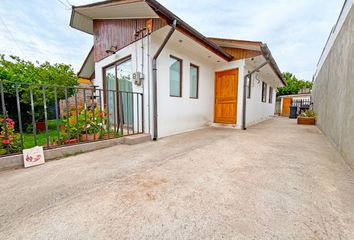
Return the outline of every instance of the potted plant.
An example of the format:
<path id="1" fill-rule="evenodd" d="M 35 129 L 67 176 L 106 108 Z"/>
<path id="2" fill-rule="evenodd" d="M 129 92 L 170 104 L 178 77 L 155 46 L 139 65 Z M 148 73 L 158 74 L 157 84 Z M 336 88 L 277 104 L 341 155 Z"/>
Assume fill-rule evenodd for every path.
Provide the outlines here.
<path id="1" fill-rule="evenodd" d="M 40 132 L 46 131 L 45 130 L 45 122 L 42 120 L 38 120 L 36 123 L 36 130 Z"/>
<path id="2" fill-rule="evenodd" d="M 76 144 L 78 141 L 78 130 L 76 127 L 76 123 L 71 119 L 66 119 L 62 121 L 63 123 L 64 124 L 60 126 L 60 138 L 58 141 L 58 145 L 61 144 Z M 70 139 L 68 136 L 68 125 L 67 121 L 69 121 L 69 127 Z"/>
<path id="3" fill-rule="evenodd" d="M 94 141 L 99 139 L 100 135 L 101 126 L 102 126 L 101 120 L 101 116 L 98 108 L 93 111 L 91 110 L 82 110 L 77 116 L 80 134 L 80 141 L 84 142 L 85 141 Z"/>
<path id="4" fill-rule="evenodd" d="M 106 129 L 108 128 L 104 129 L 102 136 L 103 141 L 104 140 L 108 140 L 111 139 L 118 138 L 120 137 L 120 133 L 119 132 L 115 132 L 114 129 L 110 129 L 109 133 L 108 134 L 108 129 Z"/>
<path id="5" fill-rule="evenodd" d="M 85 125 L 86 124 L 84 124 L 81 129 L 80 140 L 81 142 L 88 141 L 92 141 L 97 140 L 99 139 L 100 129 L 99 125 L 94 122 L 91 122 Z"/>
<path id="6" fill-rule="evenodd" d="M 40 107 L 40 109 L 36 109 L 37 111 L 36 110 L 35 115 L 36 123 L 35 121 L 36 129 L 39 132 L 44 132 L 46 130 L 45 126 L 44 113 L 44 109 L 43 111 Z"/>
<path id="7" fill-rule="evenodd" d="M 306 111 L 300 114 L 297 119 L 297 124 L 304 125 L 315 125 L 316 123 L 316 115 L 314 111 L 312 110 L 306 110 Z"/>

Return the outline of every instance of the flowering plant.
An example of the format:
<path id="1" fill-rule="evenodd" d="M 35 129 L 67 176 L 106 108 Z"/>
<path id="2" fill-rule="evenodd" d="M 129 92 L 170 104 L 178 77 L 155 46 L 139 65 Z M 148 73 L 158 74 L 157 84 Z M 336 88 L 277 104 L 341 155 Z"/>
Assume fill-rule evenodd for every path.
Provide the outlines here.
<path id="1" fill-rule="evenodd" d="M 16 133 L 15 132 L 15 122 L 13 119 L 6 117 L 4 121 L 4 118 L 0 118 L 0 154 L 4 154 L 7 153 L 7 148 L 10 153 L 15 153 L 21 151 L 21 149 L 20 134 Z"/>
<path id="2" fill-rule="evenodd" d="M 68 119 L 63 120 L 63 125 L 60 127 L 62 135 L 67 138 L 68 125 L 70 129 L 70 134 L 71 138 L 75 138 L 79 135 L 89 134 L 100 133 L 101 129 L 104 129 L 107 119 L 108 115 L 106 112 L 102 111 L 97 107 L 94 111 L 89 109 L 85 111 L 86 110 L 80 110 L 77 115 L 75 114 L 71 114 Z"/>
<path id="3" fill-rule="evenodd" d="M 78 116 L 79 121 L 79 125 L 81 128 L 81 133 L 84 134 L 90 134 L 99 133 L 100 131 L 100 129 L 104 122 L 106 118 L 105 117 L 105 113 L 99 111 L 99 109 L 95 109 L 94 111 L 90 110 L 87 110 L 86 113 L 86 119 L 85 117 L 85 113 L 83 110 Z M 102 117 L 102 121 L 101 123 L 101 119 Z"/>
<path id="4" fill-rule="evenodd" d="M 7 134 L 8 136 L 13 134 L 14 132 L 15 127 L 15 123 L 12 119 L 7 117 L 5 120 L 5 121 L 4 120 L 3 118 L 0 118 L 1 135 L 1 136 L 5 136 L 5 126 L 4 122 L 5 122 L 6 122 L 6 128 Z"/>

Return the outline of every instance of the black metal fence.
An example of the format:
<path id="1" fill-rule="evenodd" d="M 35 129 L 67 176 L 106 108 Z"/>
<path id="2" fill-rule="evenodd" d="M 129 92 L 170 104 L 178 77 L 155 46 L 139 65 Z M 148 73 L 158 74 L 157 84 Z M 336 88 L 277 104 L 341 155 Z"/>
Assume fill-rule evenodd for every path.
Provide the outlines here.
<path id="1" fill-rule="evenodd" d="M 10 154 L 20 153 L 23 149 L 38 146 L 42 146 L 46 149 L 61 147 L 89 142 L 101 141 L 129 135 L 139 134 L 144 132 L 144 113 L 143 108 L 144 102 L 143 93 L 101 89 L 95 86 L 81 87 L 72 87 L 56 85 L 46 85 L 18 82 L 0 81 L 0 141 L 0 157 Z"/>
<path id="2" fill-rule="evenodd" d="M 307 110 L 313 109 L 312 108 L 313 104 L 311 100 L 312 99 L 296 99 L 294 100 L 293 98 L 291 105 L 297 107 L 297 115 L 298 115 L 306 111 Z"/>

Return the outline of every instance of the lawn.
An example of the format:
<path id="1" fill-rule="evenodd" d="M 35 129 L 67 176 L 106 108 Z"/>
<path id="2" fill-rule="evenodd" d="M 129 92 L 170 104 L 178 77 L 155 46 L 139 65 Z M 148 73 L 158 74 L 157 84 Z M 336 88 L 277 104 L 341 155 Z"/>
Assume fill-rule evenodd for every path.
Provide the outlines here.
<path id="1" fill-rule="evenodd" d="M 53 140 L 54 139 L 58 139 L 57 129 L 56 124 L 56 120 L 49 120 L 48 123 L 48 130 L 49 142 L 52 142 Z M 34 142 L 34 138 L 33 133 L 25 133 L 23 134 L 24 142 L 24 148 L 30 148 L 36 146 Z M 46 144 L 46 135 L 45 131 L 43 132 L 37 132 L 36 137 L 38 146 L 45 146 Z"/>
<path id="2" fill-rule="evenodd" d="M 36 135 L 37 145 L 36 143 L 35 145 L 33 132 L 24 132 L 23 135 L 23 141 L 24 149 L 31 148 L 37 146 L 44 146 L 44 148 L 47 144 L 46 139 L 46 132 L 44 131 L 40 132 L 38 130 Z M 56 120 L 55 119 L 53 120 L 48 120 L 48 136 L 49 144 L 57 143 L 58 137 Z M 59 120 L 58 124 L 63 126 L 63 121 Z M 120 138 L 120 133 L 116 133 L 116 137 Z M 102 139 L 101 136 L 100 139 Z"/>
<path id="3" fill-rule="evenodd" d="M 24 148 L 31 148 L 35 146 L 37 146 L 34 143 L 34 138 L 33 134 L 25 133 L 24 135 L 23 133 L 24 141 Z M 36 134 L 37 145 L 39 146 L 46 146 L 46 134 L 45 132 L 41 132 Z M 57 131 L 55 130 L 48 130 L 49 142 L 50 142 L 54 139 L 58 139 Z"/>

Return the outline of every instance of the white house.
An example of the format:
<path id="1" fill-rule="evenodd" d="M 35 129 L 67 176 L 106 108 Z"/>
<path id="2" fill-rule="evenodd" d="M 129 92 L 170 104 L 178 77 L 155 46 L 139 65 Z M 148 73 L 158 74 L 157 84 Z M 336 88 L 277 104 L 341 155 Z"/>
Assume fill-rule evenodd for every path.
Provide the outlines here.
<path id="1" fill-rule="evenodd" d="M 213 38 L 207 38 L 179 18 L 155 0 L 122 0 L 118 1 L 106 1 L 88 5 L 73 7 L 70 25 L 74 28 L 93 35 L 94 45 L 78 75 L 85 78 L 94 78 L 94 84 L 106 90 L 115 90 L 141 93 L 143 97 L 139 104 L 142 104 L 142 113 L 132 117 L 133 125 L 137 127 L 137 121 L 143 117 L 144 132 L 151 134 L 154 139 L 201 128 L 208 126 L 222 126 L 243 129 L 251 125 L 265 120 L 274 115 L 276 88 L 285 85 L 280 71 L 267 45 L 260 42 Z M 120 99 L 112 97 L 105 101 L 112 105 Z"/>

